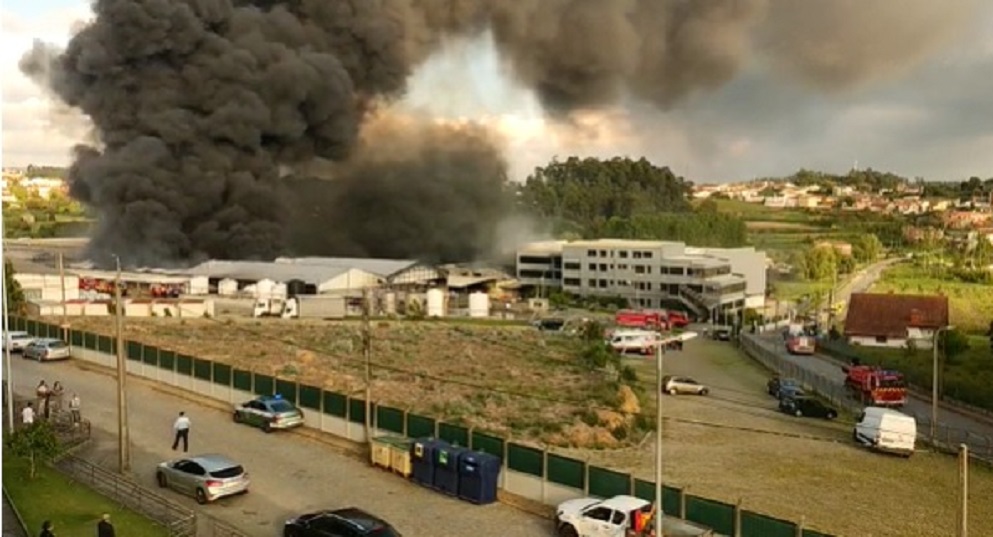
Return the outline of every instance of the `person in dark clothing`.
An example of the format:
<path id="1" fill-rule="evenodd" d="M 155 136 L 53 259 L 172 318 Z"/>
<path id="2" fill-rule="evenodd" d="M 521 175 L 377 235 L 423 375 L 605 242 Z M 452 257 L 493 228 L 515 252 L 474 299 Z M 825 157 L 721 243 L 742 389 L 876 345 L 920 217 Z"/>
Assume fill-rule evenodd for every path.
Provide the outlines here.
<path id="1" fill-rule="evenodd" d="M 41 531 L 38 537 L 55 537 L 54 530 L 54 526 L 51 522 L 47 520 L 43 522 Z"/>
<path id="2" fill-rule="evenodd" d="M 102 515 L 101 519 L 98 523 L 97 528 L 97 537 L 115 537 L 115 531 L 114 527 L 110 521 L 110 515 L 106 513 Z"/>

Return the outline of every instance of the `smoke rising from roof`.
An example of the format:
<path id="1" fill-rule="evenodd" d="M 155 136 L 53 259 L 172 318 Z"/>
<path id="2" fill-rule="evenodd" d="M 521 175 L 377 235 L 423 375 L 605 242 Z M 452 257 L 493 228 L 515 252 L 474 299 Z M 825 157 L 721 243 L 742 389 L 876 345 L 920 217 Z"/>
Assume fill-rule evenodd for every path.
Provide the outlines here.
<path id="1" fill-rule="evenodd" d="M 550 114 L 567 120 L 573 112 L 610 106 L 632 96 L 664 109 L 731 81 L 751 60 L 767 60 L 775 70 L 820 90 L 837 90 L 905 71 L 940 48 L 968 18 L 978 1 L 824 0 L 813 5 L 774 0 L 94 0 L 94 20 L 77 33 L 63 52 L 40 43 L 22 59 L 21 69 L 92 120 L 100 143 L 78 148 L 70 176 L 72 194 L 101 215 L 91 252 L 98 263 L 115 254 L 131 264 L 149 264 L 205 258 L 266 258 L 299 249 L 311 254 L 416 257 L 446 261 L 478 255 L 507 211 L 501 193 L 506 169 L 498 142 L 475 127 L 398 120 L 385 110 L 403 97 L 411 75 L 450 36 L 469 36 L 489 30 L 511 76 L 534 91 Z M 303 180 L 315 161 L 324 163 L 320 179 Z"/>

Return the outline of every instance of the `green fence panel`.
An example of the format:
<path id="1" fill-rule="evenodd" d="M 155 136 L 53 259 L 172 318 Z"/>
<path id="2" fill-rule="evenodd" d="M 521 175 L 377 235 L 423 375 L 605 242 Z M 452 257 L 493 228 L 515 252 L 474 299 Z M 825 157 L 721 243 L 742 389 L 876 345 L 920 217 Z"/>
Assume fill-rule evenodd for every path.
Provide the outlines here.
<path id="1" fill-rule="evenodd" d="M 734 506 L 732 505 L 687 494 L 686 501 L 686 519 L 713 528 L 716 532 L 727 535 L 734 534 Z"/>
<path id="2" fill-rule="evenodd" d="M 31 335 L 36 337 L 40 337 L 38 323 L 36 320 L 28 319 L 26 325 L 26 331 Z"/>
<path id="3" fill-rule="evenodd" d="M 508 458 L 507 465 L 508 469 L 540 477 L 543 477 L 543 452 L 538 449 L 523 446 L 510 442 L 507 446 L 507 452 Z"/>
<path id="4" fill-rule="evenodd" d="M 55 339 L 62 339 L 62 327 L 58 324 L 49 324 L 48 327 L 48 337 Z"/>
<path id="5" fill-rule="evenodd" d="M 347 418 L 347 406 L 348 404 L 347 397 L 339 393 L 327 391 L 323 391 L 323 410 L 325 414 L 342 418 Z"/>
<path id="6" fill-rule="evenodd" d="M 210 382 L 212 379 L 212 367 L 213 363 L 211 361 L 197 358 L 193 358 L 193 376 L 197 379 Z"/>
<path id="7" fill-rule="evenodd" d="M 83 347 L 90 350 L 97 350 L 97 335 L 93 333 L 88 332 L 84 332 L 84 336 Z"/>
<path id="8" fill-rule="evenodd" d="M 83 332 L 76 330 L 72 330 L 70 334 L 70 342 L 72 346 L 77 347 L 83 347 Z"/>
<path id="9" fill-rule="evenodd" d="M 19 317 L 11 317 L 11 325 L 13 330 L 22 331 L 26 331 L 26 319 Z"/>
<path id="10" fill-rule="evenodd" d="M 631 493 L 631 482 L 630 475 L 590 465 L 589 470 L 589 495 L 607 498 L 619 495 L 626 495 Z"/>
<path id="11" fill-rule="evenodd" d="M 58 336 L 53 336 L 53 329 L 52 331 L 53 326 L 51 324 L 42 322 L 39 321 L 38 330 L 41 337 L 46 338 L 55 338 Z"/>
<path id="12" fill-rule="evenodd" d="M 585 463 L 582 461 L 553 454 L 548 454 L 547 459 L 547 481 L 583 490 L 585 482 Z"/>
<path id="13" fill-rule="evenodd" d="M 164 370 L 174 372 L 176 369 L 176 352 L 169 350 L 159 350 L 158 353 L 159 367 Z"/>
<path id="14" fill-rule="evenodd" d="M 275 382 L 273 377 L 267 375 L 257 374 L 253 374 L 253 392 L 258 395 L 274 395 Z"/>
<path id="15" fill-rule="evenodd" d="M 404 434 L 404 415 L 403 411 L 395 408 L 377 405 L 376 410 L 376 420 L 377 428 L 395 433 Z"/>
<path id="16" fill-rule="evenodd" d="M 348 420 L 354 423 L 364 423 L 366 414 L 365 409 L 365 400 L 356 398 L 348 398 Z"/>
<path id="17" fill-rule="evenodd" d="M 435 437 L 436 433 L 436 422 L 434 419 L 414 414 L 407 413 L 407 435 L 411 438 L 428 438 Z"/>
<path id="18" fill-rule="evenodd" d="M 176 372 L 188 376 L 192 376 L 193 368 L 193 358 L 189 356 L 181 354 L 176 354 Z"/>
<path id="19" fill-rule="evenodd" d="M 137 361 L 142 361 L 142 353 L 143 345 L 139 342 L 131 341 L 127 341 L 125 345 L 126 353 L 128 360 Z"/>
<path id="20" fill-rule="evenodd" d="M 803 537 L 833 537 L 832 535 L 820 532 L 814 530 L 804 529 L 802 533 Z"/>
<path id="21" fill-rule="evenodd" d="M 298 403 L 297 383 L 292 381 L 281 379 L 275 379 L 275 389 L 274 393 L 278 394 L 285 399 L 295 405 Z"/>
<path id="22" fill-rule="evenodd" d="M 474 450 L 496 456 L 503 459 L 504 455 L 504 449 L 505 441 L 501 438 L 481 432 L 473 431 L 470 439 L 471 443 L 470 447 Z"/>
<path id="23" fill-rule="evenodd" d="M 219 385 L 231 387 L 232 379 L 232 367 L 226 364 L 214 363 L 213 368 L 213 382 Z"/>
<path id="24" fill-rule="evenodd" d="M 159 366 L 161 362 L 161 355 L 170 351 L 161 351 L 157 347 L 144 345 L 142 352 L 142 360 L 145 365 Z M 169 370 L 173 370 L 170 366 Z"/>
<path id="25" fill-rule="evenodd" d="M 438 423 L 438 437 L 443 440 L 457 446 L 465 447 L 469 447 L 469 431 L 466 427 L 440 422 Z"/>
<path id="26" fill-rule="evenodd" d="M 675 487 L 663 486 L 663 496 L 662 507 L 664 513 L 672 515 L 679 515 L 681 507 L 680 502 L 681 490 Z M 635 479 L 635 496 L 649 501 L 654 503 L 655 497 L 655 486 L 653 482 Z"/>
<path id="27" fill-rule="evenodd" d="M 236 369 L 233 372 L 233 388 L 239 390 L 248 392 L 252 392 L 252 374 L 247 371 Z"/>
<path id="28" fill-rule="evenodd" d="M 301 384 L 299 387 L 299 405 L 302 407 L 314 410 L 321 410 L 321 390 L 315 387 Z M 215 364 L 215 380 L 216 382 L 217 368 L 220 364 Z"/>
<path id="29" fill-rule="evenodd" d="M 743 510 L 741 514 L 742 533 L 742 537 L 795 537 L 796 533 L 796 524 L 749 511 Z"/>
<path id="30" fill-rule="evenodd" d="M 97 341 L 97 350 L 102 353 L 109 354 L 113 354 L 113 349 L 110 336 L 106 336 L 100 335 Z"/>

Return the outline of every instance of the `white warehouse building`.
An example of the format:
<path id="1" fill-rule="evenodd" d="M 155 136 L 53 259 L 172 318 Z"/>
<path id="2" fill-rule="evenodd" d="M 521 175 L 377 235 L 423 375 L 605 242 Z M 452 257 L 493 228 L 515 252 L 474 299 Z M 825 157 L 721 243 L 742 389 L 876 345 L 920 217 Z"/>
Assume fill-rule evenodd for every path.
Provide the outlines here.
<path id="1" fill-rule="evenodd" d="M 517 251 L 516 270 L 518 278 L 523 285 L 556 288 L 581 296 L 618 296 L 628 299 L 632 305 L 648 308 L 663 307 L 664 302 L 677 300 L 701 316 L 765 306 L 767 255 L 751 247 L 726 249 L 688 247 L 683 242 L 599 239 L 576 241 L 549 241 L 526 244 Z"/>

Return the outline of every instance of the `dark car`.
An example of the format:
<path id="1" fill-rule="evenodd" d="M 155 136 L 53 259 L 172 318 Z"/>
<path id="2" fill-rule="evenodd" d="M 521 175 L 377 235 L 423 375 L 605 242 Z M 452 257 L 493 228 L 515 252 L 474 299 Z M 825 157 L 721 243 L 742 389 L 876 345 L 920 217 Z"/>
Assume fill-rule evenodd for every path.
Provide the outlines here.
<path id="1" fill-rule="evenodd" d="M 358 508 L 347 508 L 335 510 L 327 510 L 301 515 L 285 522 L 283 536 L 290 537 L 402 537 L 400 533 L 383 520 Z"/>
<path id="2" fill-rule="evenodd" d="M 811 417 L 822 418 L 830 420 L 837 418 L 838 414 L 837 410 L 817 399 L 810 397 L 800 396 L 798 397 L 789 397 L 783 398 L 780 402 L 779 407 L 782 412 L 800 417 Z"/>
<path id="3" fill-rule="evenodd" d="M 767 384 L 767 390 L 769 394 L 779 399 L 786 397 L 800 396 L 804 394 L 802 387 L 797 380 L 789 378 L 781 378 L 777 376 L 769 380 Z"/>

